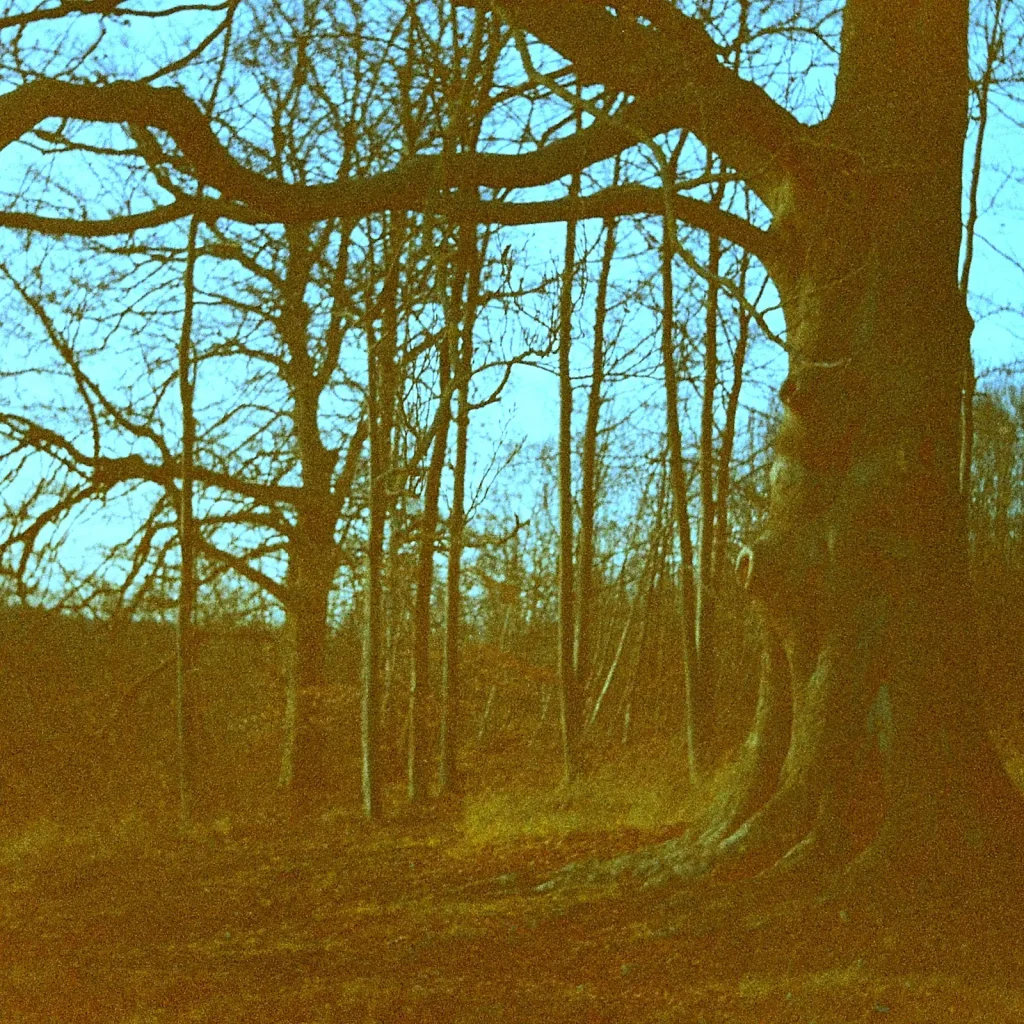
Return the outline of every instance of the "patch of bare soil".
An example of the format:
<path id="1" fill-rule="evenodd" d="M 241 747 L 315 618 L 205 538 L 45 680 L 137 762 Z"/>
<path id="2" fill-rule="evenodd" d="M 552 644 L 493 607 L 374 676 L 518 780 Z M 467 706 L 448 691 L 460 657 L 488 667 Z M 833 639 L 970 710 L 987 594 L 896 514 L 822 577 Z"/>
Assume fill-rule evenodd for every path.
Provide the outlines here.
<path id="1" fill-rule="evenodd" d="M 0 1021 L 11 1022 L 333 1022 L 642 1022 L 822 1024 L 829 1022 L 1024 1022 L 1024 957 L 1018 940 L 1020 912 L 1012 893 L 987 912 L 944 904 L 899 913 L 743 894 L 739 888 L 696 881 L 645 887 L 631 879 L 551 887 L 544 884 L 566 863 L 638 849 L 665 839 L 666 832 L 577 833 L 562 837 L 480 842 L 457 822 L 397 822 L 372 828 L 353 818 L 329 815 L 245 823 L 224 819 L 182 837 L 137 820 L 89 833 L 70 833 L 44 821 L 0 843 L 0 951 Z"/>

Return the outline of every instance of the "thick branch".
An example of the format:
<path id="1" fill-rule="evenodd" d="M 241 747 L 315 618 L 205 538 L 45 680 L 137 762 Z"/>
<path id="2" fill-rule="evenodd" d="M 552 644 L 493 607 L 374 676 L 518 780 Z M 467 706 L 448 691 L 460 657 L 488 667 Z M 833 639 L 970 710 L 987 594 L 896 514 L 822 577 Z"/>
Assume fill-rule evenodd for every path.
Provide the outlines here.
<path id="1" fill-rule="evenodd" d="M 144 480 L 169 487 L 180 474 L 173 464 L 166 466 L 149 463 L 139 455 L 131 455 L 126 457 L 85 459 L 86 463 L 93 466 L 93 479 L 100 486 L 109 487 L 116 483 L 131 480 Z M 285 502 L 295 505 L 301 504 L 304 490 L 300 487 L 275 484 L 263 484 L 243 479 L 228 473 L 196 467 L 195 478 L 197 482 L 214 487 L 267 504 Z"/>
<path id="2" fill-rule="evenodd" d="M 446 211 L 452 220 L 507 225 L 521 225 L 566 221 L 571 215 L 577 219 L 608 219 L 624 216 L 648 214 L 661 217 L 665 211 L 665 195 L 663 189 L 634 184 L 609 187 L 578 199 L 567 197 L 546 201 L 513 203 L 497 201 L 447 203 Z M 766 262 L 770 261 L 773 245 L 772 237 L 743 218 L 688 196 L 675 195 L 673 202 L 676 217 L 689 225 L 726 239 L 753 253 Z"/>
<path id="3" fill-rule="evenodd" d="M 352 177 L 321 185 L 289 184 L 272 180 L 240 164 L 217 138 L 201 109 L 182 90 L 129 82 L 100 85 L 70 83 L 42 79 L 0 95 L 0 151 L 51 116 L 103 123 L 130 123 L 160 130 L 172 137 L 202 184 L 218 190 L 224 199 L 244 203 L 249 209 L 245 213 L 223 203 L 223 215 L 242 220 L 257 219 L 283 223 L 309 222 L 334 217 L 356 218 L 387 209 L 437 209 L 444 190 L 479 186 L 499 189 L 524 188 L 546 184 L 618 153 L 636 142 L 638 128 L 651 135 L 673 128 L 673 119 L 657 101 L 628 104 L 613 118 L 526 154 L 465 153 L 450 157 L 420 156 L 406 160 L 398 167 L 366 178 Z M 155 212 L 117 219 L 120 231 L 159 224 L 165 215 Z M 0 223 L 45 231 L 47 221 L 8 213 Z M 183 199 L 172 205 L 184 217 L 195 209 Z M 61 218 L 47 233 L 59 233 Z M 66 224 L 64 233 L 80 233 Z"/>
<path id="4" fill-rule="evenodd" d="M 254 566 L 243 557 L 227 552 L 200 536 L 197 545 L 206 557 L 230 569 L 267 592 L 284 607 L 289 607 L 289 589 Z"/>
<path id="5" fill-rule="evenodd" d="M 772 210 L 783 200 L 783 185 L 795 173 L 801 176 L 810 170 L 809 129 L 755 84 L 745 80 L 718 60 L 718 49 L 699 22 L 675 11 L 670 19 L 651 20 L 649 11 L 661 6 L 622 0 L 612 5 L 586 0 L 509 0 L 500 6 L 514 21 L 572 62 L 581 83 L 598 84 L 632 95 L 640 106 L 656 102 L 663 116 L 676 127 L 687 129 L 738 171 Z"/>
<path id="6" fill-rule="evenodd" d="M 567 197 L 537 202 L 482 201 L 453 194 L 431 201 L 426 198 L 410 206 L 413 211 L 441 213 L 455 223 L 517 226 L 565 221 L 571 214 L 579 220 L 602 219 L 641 214 L 661 215 L 664 210 L 663 190 L 636 184 L 609 187 L 576 200 Z M 196 215 L 202 220 L 214 221 L 221 218 L 248 223 L 280 222 L 273 217 L 257 215 L 240 204 L 206 200 L 199 202 L 184 199 L 148 212 L 114 217 L 108 220 L 86 220 L 45 217 L 26 213 L 0 212 L 0 226 L 33 231 L 52 236 L 67 235 L 93 237 L 126 234 Z M 681 221 L 735 243 L 767 263 L 772 260 L 773 236 L 743 218 L 687 196 L 677 195 L 674 201 L 676 215 Z"/>
<path id="7" fill-rule="evenodd" d="M 29 25 L 43 21 L 60 19 L 68 15 L 77 13 L 105 15 L 115 14 L 122 3 L 122 0 L 62 0 L 64 1 L 54 6 L 0 17 L 0 30 L 11 28 L 23 28 Z"/>
<path id="8" fill-rule="evenodd" d="M 48 216 L 12 211 L 0 211 L 0 227 L 37 232 L 48 236 L 103 237 L 133 233 L 137 231 L 161 226 L 193 215 L 205 222 L 213 222 L 222 217 L 247 223 L 263 223 L 262 219 L 254 216 L 245 207 L 220 201 L 181 199 L 172 203 L 139 213 L 116 215 L 106 219 L 90 219 Z"/>

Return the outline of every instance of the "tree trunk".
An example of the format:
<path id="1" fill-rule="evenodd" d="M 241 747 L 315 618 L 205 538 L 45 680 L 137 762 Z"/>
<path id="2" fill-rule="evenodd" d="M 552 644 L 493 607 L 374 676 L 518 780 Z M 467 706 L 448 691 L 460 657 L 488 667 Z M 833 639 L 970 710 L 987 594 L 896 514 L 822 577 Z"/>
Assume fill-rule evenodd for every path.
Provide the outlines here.
<path id="1" fill-rule="evenodd" d="M 695 783 L 702 775 L 707 760 L 706 723 L 701 715 L 699 665 L 696 644 L 696 606 L 693 567 L 693 549 L 689 512 L 688 482 L 684 465 L 678 403 L 678 377 L 674 339 L 674 305 L 673 260 L 677 242 L 675 216 L 667 209 L 664 220 L 661 261 L 663 304 L 661 326 L 661 348 L 666 404 L 666 425 L 670 483 L 680 544 L 681 576 L 682 659 L 684 668 L 688 762 L 690 780 Z M 674 191 L 674 171 L 670 183 Z"/>
<path id="2" fill-rule="evenodd" d="M 698 663 L 690 710 L 694 725 L 693 738 L 698 758 L 698 767 L 708 767 L 714 755 L 714 744 L 711 732 L 715 716 L 714 702 L 717 678 L 716 606 L 719 581 L 715 574 L 714 542 L 717 507 L 715 499 L 715 406 L 718 384 L 718 363 L 719 275 L 722 256 L 722 241 L 714 235 L 708 235 L 708 261 L 709 277 L 705 302 L 704 371 L 701 418 L 699 468 L 700 490 L 699 567 L 695 614 L 695 641 Z M 720 207 L 724 193 L 724 182 L 719 182 L 714 191 L 713 204 Z"/>
<path id="3" fill-rule="evenodd" d="M 732 465 L 735 437 L 736 421 L 744 375 L 746 356 L 749 344 L 751 315 L 748 309 L 741 307 L 738 311 L 738 336 L 733 358 L 733 375 L 727 399 L 718 463 L 715 506 L 714 577 L 720 585 L 724 584 L 724 573 L 729 536 L 729 502 L 732 484 Z M 744 256 L 737 285 L 740 296 L 745 294 L 749 257 Z"/>
<path id="4" fill-rule="evenodd" d="M 287 578 L 286 639 L 288 650 L 285 715 L 279 788 L 292 791 L 302 800 L 325 796 L 334 787 L 336 768 L 330 761 L 325 723 L 327 687 L 327 651 L 329 639 L 328 606 L 336 569 L 333 530 L 326 536 L 307 522 L 308 517 L 300 510 L 289 554 Z"/>
<path id="5" fill-rule="evenodd" d="M 558 330 L 559 402 L 558 476 L 559 486 L 559 689 L 564 779 L 569 782 L 578 771 L 578 747 L 582 724 L 582 709 L 575 669 L 574 513 L 572 491 L 572 433 L 571 429 L 573 402 L 570 360 L 572 329 L 572 288 L 576 263 L 576 220 L 572 217 L 566 222 L 565 250 L 560 295 Z M 575 197 L 579 195 L 580 179 L 578 174 L 572 178 L 570 196 Z"/>
<path id="6" fill-rule="evenodd" d="M 460 709 L 461 703 L 462 606 L 461 575 L 465 535 L 465 498 L 471 382 L 473 370 L 473 337 L 479 305 L 484 256 L 489 236 L 479 241 L 476 227 L 464 225 L 459 228 L 457 262 L 465 284 L 465 296 L 452 305 L 461 312 L 461 325 L 456 319 L 449 357 L 457 394 L 455 457 L 452 503 L 449 519 L 449 551 L 446 587 L 446 619 L 440 701 L 439 758 L 439 794 L 460 796 L 463 786 L 458 764 L 458 752 L 462 735 Z M 484 11 L 475 12 L 467 63 L 447 144 L 463 151 L 477 146 L 496 64 L 503 45 L 502 33 L 495 31 L 496 22 Z M 458 4 L 451 4 L 452 36 L 458 40 Z"/>
<path id="7" fill-rule="evenodd" d="M 960 274 L 960 290 L 966 303 L 968 297 L 978 214 L 978 193 L 982 169 L 983 150 L 988 119 L 989 95 L 994 74 L 1003 49 L 1005 32 L 1002 25 L 1004 5 L 1002 0 L 995 0 L 992 12 L 992 25 L 986 30 L 987 44 L 986 62 L 978 90 L 978 125 L 973 156 L 968 197 L 968 212 L 964 238 L 964 256 Z M 960 490 L 965 501 L 970 502 L 974 435 L 974 402 L 976 391 L 975 368 L 968 335 L 964 358 L 961 428 Z"/>
<path id="8" fill-rule="evenodd" d="M 460 337 L 452 360 L 456 372 L 457 396 L 455 458 L 452 503 L 449 521 L 449 553 L 446 586 L 446 625 L 441 697 L 439 791 L 444 794 L 461 795 L 463 783 L 458 764 L 458 754 L 463 734 L 461 712 L 462 684 L 462 597 L 461 584 L 462 558 L 465 542 L 465 488 L 467 464 L 471 385 L 474 355 L 474 334 L 479 304 L 486 241 L 478 241 L 476 228 L 462 227 L 459 238 L 460 260 L 467 268 L 466 291 Z"/>
<path id="9" fill-rule="evenodd" d="M 609 281 L 616 240 L 616 225 L 613 220 L 605 223 L 605 240 L 597 289 L 591 376 L 581 458 L 581 502 L 578 574 L 579 578 L 574 672 L 577 686 L 582 694 L 586 692 L 593 671 L 594 601 L 595 582 L 594 577 L 594 543 L 597 489 L 597 447 L 604 374 L 605 327 Z"/>
<path id="10" fill-rule="evenodd" d="M 449 388 L 451 337 L 445 336 L 439 344 L 439 406 L 432 427 L 434 438 L 425 484 L 423 509 L 421 515 L 414 615 L 413 670 L 409 694 L 407 765 L 407 795 L 410 802 L 417 803 L 427 796 L 425 705 L 430 683 L 431 606 L 434 576 L 434 562 L 441 482 L 447 448 L 448 431 L 451 418 Z M 457 312 L 450 305 L 447 313 L 450 323 L 446 334 L 458 334 Z M 462 283 L 460 278 L 454 286 L 461 293 Z"/>
<path id="11" fill-rule="evenodd" d="M 194 218 L 190 221 L 184 279 L 185 300 L 178 352 L 178 372 L 182 430 L 181 491 L 179 506 L 179 538 L 181 562 L 177 623 L 176 720 L 180 819 L 187 825 L 194 815 L 198 709 L 194 690 L 196 650 L 194 619 L 197 589 L 194 505 L 194 465 L 196 430 L 194 403 L 195 388 L 192 331 L 195 292 L 194 283 L 198 221 Z"/>
<path id="12" fill-rule="evenodd" d="M 400 211 L 391 215 L 381 300 L 382 317 L 380 331 L 375 336 L 368 323 L 368 395 L 370 495 L 366 593 L 367 610 L 361 702 L 362 792 L 364 815 L 372 820 L 381 813 L 381 788 L 378 768 L 380 700 L 386 628 L 383 599 L 383 571 L 385 530 L 389 500 L 387 482 L 391 461 L 397 366 L 399 280 L 407 217 Z"/>
<path id="13" fill-rule="evenodd" d="M 328 602 L 337 566 L 336 526 L 337 505 L 331 486 L 338 455 L 324 446 L 319 423 L 320 401 L 326 378 L 320 376 L 310 352 L 310 309 L 305 300 L 315 257 L 315 247 L 309 225 L 286 227 L 287 259 L 277 326 L 288 360 L 284 371 L 292 402 L 291 419 L 301 476 L 301 493 L 296 506 L 295 528 L 289 543 L 287 581 L 287 640 L 289 647 L 285 718 L 279 786 L 303 800 L 321 799 L 332 789 L 332 766 L 328 760 L 324 716 L 327 681 Z"/>
<path id="14" fill-rule="evenodd" d="M 961 157 L 967 117 L 967 3 L 947 3 L 904 15 L 880 0 L 849 0 L 845 7 L 842 58 L 834 111 L 818 132 L 823 155 L 820 181 L 794 184 L 794 203 L 773 227 L 789 254 L 774 270 L 788 323 L 791 371 L 781 391 L 786 410 L 777 441 L 768 527 L 740 557 L 738 576 L 759 603 L 785 660 L 790 687 L 765 687 L 761 702 L 792 701 L 790 740 L 775 790 L 735 829 L 715 851 L 729 871 L 750 872 L 857 862 L 849 878 L 904 886 L 954 875 L 958 885 L 992 880 L 1019 856 L 1021 808 L 984 732 L 971 690 L 975 683 L 975 646 L 964 504 L 959 493 L 962 360 L 972 326 L 956 279 L 960 241 Z"/>

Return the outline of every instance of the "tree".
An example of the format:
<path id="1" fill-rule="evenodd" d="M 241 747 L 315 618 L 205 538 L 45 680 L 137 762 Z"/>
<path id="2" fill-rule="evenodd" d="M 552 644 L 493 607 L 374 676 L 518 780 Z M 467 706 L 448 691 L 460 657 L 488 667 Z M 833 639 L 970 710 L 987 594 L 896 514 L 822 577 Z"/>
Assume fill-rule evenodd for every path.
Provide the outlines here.
<path id="1" fill-rule="evenodd" d="M 198 222 L 193 217 L 189 227 L 184 283 L 185 291 L 177 370 L 181 411 L 181 454 L 178 534 L 181 560 L 177 623 L 177 734 L 179 769 L 179 802 L 182 821 L 187 824 L 192 814 L 195 796 L 197 705 L 194 693 L 196 650 L 194 619 L 197 587 L 194 503 L 195 421 L 195 378 L 192 337 L 195 291 L 194 279 Z"/>
<path id="2" fill-rule="evenodd" d="M 598 484 L 598 438 L 601 410 L 604 400 L 605 350 L 610 276 L 616 243 L 616 224 L 614 220 L 604 222 L 604 241 L 597 285 L 590 380 L 587 396 L 586 416 L 581 448 L 580 527 L 578 562 L 578 585 L 575 632 L 575 657 L 574 674 L 580 691 L 586 692 L 595 668 L 594 640 L 596 632 L 595 526 Z"/>
<path id="3" fill-rule="evenodd" d="M 968 297 L 979 213 L 979 187 L 982 175 L 984 146 L 988 123 L 991 94 L 1002 65 L 1007 61 L 1007 4 L 1002 0 L 995 0 L 990 7 L 986 6 L 981 32 L 984 44 L 984 58 L 978 79 L 972 82 L 972 108 L 976 105 L 976 126 L 974 130 L 973 153 L 970 165 L 970 178 L 967 194 L 967 214 L 964 232 L 963 256 L 960 267 L 959 284 L 966 301 Z M 968 500 L 971 491 L 972 451 L 974 436 L 974 403 L 976 384 L 974 360 L 968 340 L 965 359 L 962 405 L 960 481 L 961 494 Z"/>
<path id="4" fill-rule="evenodd" d="M 935 880 L 944 873 L 976 885 L 1010 866 L 1020 834 L 1020 804 L 993 753 L 970 697 L 975 675 L 965 508 L 959 492 L 961 393 L 971 324 L 958 283 L 961 177 L 968 99 L 967 0 L 895 7 L 880 0 L 846 0 L 833 105 L 825 118 L 809 125 L 729 64 L 721 25 L 706 24 L 666 0 L 506 1 L 500 11 L 570 63 L 577 85 L 599 113 L 592 123 L 521 154 L 480 150 L 453 157 L 411 153 L 378 174 L 314 185 L 272 179 L 224 148 L 189 95 L 139 82 L 97 83 L 37 78 L 0 96 L 0 145 L 6 146 L 50 116 L 146 126 L 170 136 L 197 179 L 220 193 L 218 200 L 178 200 L 143 214 L 119 214 L 101 226 L 74 219 L 73 231 L 112 231 L 200 212 L 296 223 L 388 211 L 427 210 L 464 222 L 520 223 L 667 211 L 673 217 L 746 249 L 764 263 L 783 301 L 790 357 L 767 527 L 740 559 L 741 580 L 764 609 L 771 639 L 750 759 L 722 816 L 705 831 L 704 858 L 731 873 L 837 871 L 850 864 L 852 880 L 881 882 L 897 865 L 904 877 Z M 496 198 L 467 202 L 467 189 L 527 188 L 554 181 L 647 139 L 678 128 L 688 132 L 753 190 L 772 221 L 766 230 L 730 210 L 641 183 L 603 188 L 589 195 L 518 203 Z M 47 218 L 15 210 L 5 221 L 22 228 L 55 229 Z"/>
<path id="5" fill-rule="evenodd" d="M 582 722 L 582 707 L 575 661 L 576 597 L 574 558 L 574 508 L 572 488 L 572 431 L 573 393 L 570 365 L 573 310 L 573 286 L 577 262 L 576 252 L 577 220 L 571 214 L 565 226 L 565 247 L 559 293 L 558 334 L 559 421 L 558 444 L 559 552 L 559 690 L 564 779 L 570 781 L 578 771 L 579 739 Z M 580 191 L 580 175 L 576 173 L 570 185 L 570 198 L 575 200 Z"/>

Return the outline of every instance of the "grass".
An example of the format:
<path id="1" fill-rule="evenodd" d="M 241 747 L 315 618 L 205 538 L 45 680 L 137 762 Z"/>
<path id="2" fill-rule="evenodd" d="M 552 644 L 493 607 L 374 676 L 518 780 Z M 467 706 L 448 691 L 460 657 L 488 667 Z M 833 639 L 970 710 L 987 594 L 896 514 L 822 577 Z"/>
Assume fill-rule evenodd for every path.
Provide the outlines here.
<path id="1" fill-rule="evenodd" d="M 206 791 L 201 819 L 182 833 L 173 806 L 173 688 L 161 677 L 141 692 L 132 687 L 162 650 L 160 635 L 124 651 L 108 650 L 89 634 L 61 652 L 26 626 L 23 635 L 8 630 L 0 720 L 5 749 L 0 778 L 0 1024 L 185 1024 L 313 1024 L 539 1022 L 558 1024 L 847 1024 L 851 1022 L 1018 1024 L 1024 1020 L 1024 943 L 1019 894 L 1011 893 L 984 920 L 949 905 L 920 907 L 911 915 L 852 913 L 832 905 L 785 903 L 749 907 L 738 889 L 680 882 L 649 889 L 619 881 L 546 887 L 565 865 L 638 850 L 684 832 L 696 799 L 682 784 L 684 761 L 674 741 L 610 742 L 571 787 L 559 787 L 556 737 L 515 706 L 504 710 L 521 732 L 495 730 L 491 746 L 471 750 L 469 791 L 462 803 L 411 814 L 402 804 L 399 757 L 389 779 L 389 820 L 369 825 L 358 814 L 356 705 L 343 689 L 328 726 L 343 783 L 335 806 L 297 813 L 273 801 L 279 747 L 280 679 L 258 661 L 255 643 L 246 662 L 227 651 L 204 682 Z M 1006 731 L 1002 747 L 1023 782 L 1020 737 Z M 33 652 L 46 649 L 54 661 L 42 665 Z"/>
<path id="2" fill-rule="evenodd" d="M 626 783 L 626 766 L 580 782 L 559 799 L 524 784 L 507 792 L 484 789 L 467 801 L 466 813 L 369 825 L 342 807 L 309 816 L 223 814 L 179 834 L 171 819 L 130 813 L 77 822 L 41 818 L 0 837 L 0 926 L 4 967 L 0 980 L 0 1020 L 14 1022 L 319 1022 L 461 1021 L 628 1022 L 837 1024 L 848 1021 L 996 1023 L 1024 1020 L 1023 958 L 1019 948 L 987 961 L 941 913 L 891 927 L 881 920 L 845 920 L 813 906 L 753 918 L 730 913 L 722 893 L 709 900 L 695 887 L 644 889 L 595 885 L 538 893 L 536 886 L 571 861 L 639 848 L 681 828 L 679 802 L 666 782 L 630 806 L 628 799 L 644 769 Z"/>
<path id="3" fill-rule="evenodd" d="M 682 822 L 687 810 L 687 795 L 680 757 L 680 774 L 665 771 L 671 760 L 673 743 L 650 749 L 630 749 L 628 762 L 625 758 L 599 764 L 583 776 L 566 785 L 552 785 L 551 780 L 537 780 L 532 783 L 493 784 L 471 794 L 465 805 L 463 828 L 467 840 L 480 846 L 508 841 L 557 838 L 581 832 L 654 831 Z"/>

